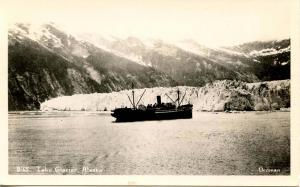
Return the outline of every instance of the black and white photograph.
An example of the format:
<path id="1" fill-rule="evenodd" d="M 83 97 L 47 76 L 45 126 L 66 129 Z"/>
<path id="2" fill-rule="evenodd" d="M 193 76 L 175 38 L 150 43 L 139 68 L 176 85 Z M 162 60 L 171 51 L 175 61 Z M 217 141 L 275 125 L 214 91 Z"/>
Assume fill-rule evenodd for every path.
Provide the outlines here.
<path id="1" fill-rule="evenodd" d="M 294 50 L 292 36 L 293 24 L 292 14 L 296 1 L 290 0 L 210 0 L 188 0 L 140 1 L 136 0 L 116 1 L 99 0 L 81 1 L 33 1 L 27 5 L 25 1 L 7 2 L 7 6 L 14 10 L 7 18 L 7 65 L 5 70 L 7 73 L 5 94 L 7 95 L 7 172 L 9 176 L 55 176 L 59 175 L 124 176 L 131 175 L 152 176 L 288 176 L 292 175 L 291 127 L 293 104 L 291 91 L 292 63 L 299 63 L 291 57 Z"/>

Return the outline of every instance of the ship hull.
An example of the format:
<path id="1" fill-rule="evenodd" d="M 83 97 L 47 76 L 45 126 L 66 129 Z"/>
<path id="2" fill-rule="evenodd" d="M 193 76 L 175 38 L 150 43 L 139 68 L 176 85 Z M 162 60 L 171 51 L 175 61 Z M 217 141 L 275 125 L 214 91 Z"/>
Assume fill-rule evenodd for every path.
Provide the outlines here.
<path id="1" fill-rule="evenodd" d="M 156 120 L 162 120 L 181 119 L 187 119 L 192 118 L 192 108 L 184 109 L 164 110 L 146 110 L 134 109 L 128 108 L 130 109 L 116 109 L 112 114 L 113 117 L 115 117 L 117 122 L 124 122 L 137 121 Z"/>

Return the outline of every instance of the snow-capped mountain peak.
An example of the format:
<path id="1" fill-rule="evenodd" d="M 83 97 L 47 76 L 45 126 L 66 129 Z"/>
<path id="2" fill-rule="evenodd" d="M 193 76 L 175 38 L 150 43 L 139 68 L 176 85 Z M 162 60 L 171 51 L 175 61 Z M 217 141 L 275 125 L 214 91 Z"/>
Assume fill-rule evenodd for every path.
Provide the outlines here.
<path id="1" fill-rule="evenodd" d="M 10 26 L 9 32 L 9 36 L 14 37 L 17 39 L 21 39 L 25 37 L 27 37 L 30 39 L 43 44 L 44 43 L 48 41 L 52 41 L 52 43 L 54 46 L 55 47 L 62 47 L 63 45 L 61 39 L 59 38 L 49 31 L 48 27 L 49 25 L 48 24 L 42 25 L 28 24 L 24 24 L 18 23 L 20 24 L 13 24 L 11 28 Z"/>

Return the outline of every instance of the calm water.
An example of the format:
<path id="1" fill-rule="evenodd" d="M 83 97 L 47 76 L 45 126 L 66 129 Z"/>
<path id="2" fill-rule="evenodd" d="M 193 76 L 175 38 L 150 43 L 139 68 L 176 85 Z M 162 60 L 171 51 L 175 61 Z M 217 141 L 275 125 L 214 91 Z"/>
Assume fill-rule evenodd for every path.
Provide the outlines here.
<path id="1" fill-rule="evenodd" d="M 264 175 L 268 174 L 283 175 L 289 174 L 290 156 L 290 112 L 270 112 L 224 113 L 208 113 L 194 112 L 194 119 L 188 119 L 164 121 L 157 121 L 122 123 L 113 123 L 113 119 L 109 114 L 86 112 L 10 112 L 9 117 L 9 174 L 147 174 L 214 175 Z"/>

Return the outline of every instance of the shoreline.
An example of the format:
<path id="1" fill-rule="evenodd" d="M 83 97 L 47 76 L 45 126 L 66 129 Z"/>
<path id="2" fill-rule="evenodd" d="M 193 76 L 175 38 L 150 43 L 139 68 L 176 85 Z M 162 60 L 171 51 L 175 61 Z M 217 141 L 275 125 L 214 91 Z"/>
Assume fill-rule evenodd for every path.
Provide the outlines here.
<path id="1" fill-rule="evenodd" d="M 70 110 L 66 111 L 62 110 L 54 110 L 50 111 L 38 110 L 25 110 L 23 111 L 8 111 L 8 114 L 24 114 L 37 113 L 35 114 L 42 113 L 84 113 L 89 114 L 87 113 L 94 114 L 92 113 L 99 114 L 109 114 L 113 111 L 97 111 L 89 110 L 91 111 L 85 110 L 87 111 L 74 110 Z M 230 114 L 241 113 L 249 113 L 253 112 L 260 113 L 279 112 L 290 112 L 290 108 L 283 108 L 279 110 L 261 110 L 245 111 L 247 110 L 241 111 L 233 111 L 235 110 L 229 111 L 207 111 L 193 110 L 193 114 L 194 112 L 199 113 L 215 113 L 213 114 L 220 113 L 226 113 Z"/>

